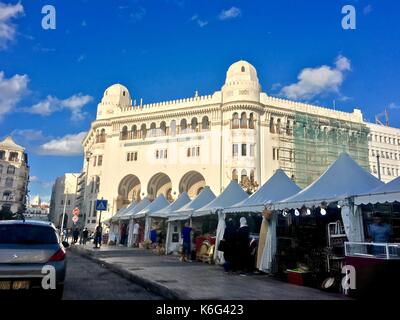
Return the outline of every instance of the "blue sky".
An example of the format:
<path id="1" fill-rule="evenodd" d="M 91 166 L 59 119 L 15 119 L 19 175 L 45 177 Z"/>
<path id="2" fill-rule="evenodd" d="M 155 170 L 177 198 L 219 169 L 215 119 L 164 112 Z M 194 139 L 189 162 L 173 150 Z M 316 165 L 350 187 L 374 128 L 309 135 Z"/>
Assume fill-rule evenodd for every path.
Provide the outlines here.
<path id="1" fill-rule="evenodd" d="M 12 133 L 16 141 L 28 148 L 32 180 L 29 188 L 31 195 L 39 194 L 48 199 L 54 179 L 66 172 L 79 172 L 82 164 L 79 142 L 95 116 L 96 107 L 106 87 L 116 82 L 127 85 L 134 100 L 142 98 L 146 103 L 192 96 L 197 89 L 200 94 L 211 94 L 223 85 L 227 68 L 236 60 L 246 59 L 256 67 L 263 90 L 268 94 L 324 105 L 330 107 L 335 99 L 337 110 L 352 111 L 356 106 L 361 108 L 367 120 L 372 121 L 387 108 L 392 126 L 400 127 L 400 2 L 395 0 L 324 1 L 310 0 L 251 1 L 125 0 L 56 0 L 14 1 L 0 0 L 0 139 Z M 41 25 L 42 6 L 52 4 L 56 10 L 56 30 L 44 30 Z M 352 4 L 356 10 L 356 30 L 344 30 L 341 25 L 343 5 Z"/>

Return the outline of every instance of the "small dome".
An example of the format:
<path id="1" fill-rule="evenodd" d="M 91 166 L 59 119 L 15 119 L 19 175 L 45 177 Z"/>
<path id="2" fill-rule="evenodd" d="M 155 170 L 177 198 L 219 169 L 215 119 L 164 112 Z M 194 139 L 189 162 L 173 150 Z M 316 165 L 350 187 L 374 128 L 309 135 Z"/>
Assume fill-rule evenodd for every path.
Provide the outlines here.
<path id="1" fill-rule="evenodd" d="M 257 71 L 256 71 L 255 67 L 248 62 L 243 60 L 240 60 L 240 61 L 233 63 L 229 68 L 227 72 L 226 83 L 230 82 L 231 81 L 253 81 L 258 83 Z"/>
<path id="2" fill-rule="evenodd" d="M 124 86 L 120 84 L 113 84 L 113 85 L 107 88 L 104 93 L 102 101 L 104 103 L 109 103 L 124 106 L 128 106 L 131 104 L 131 100 L 130 95 L 128 89 Z"/>

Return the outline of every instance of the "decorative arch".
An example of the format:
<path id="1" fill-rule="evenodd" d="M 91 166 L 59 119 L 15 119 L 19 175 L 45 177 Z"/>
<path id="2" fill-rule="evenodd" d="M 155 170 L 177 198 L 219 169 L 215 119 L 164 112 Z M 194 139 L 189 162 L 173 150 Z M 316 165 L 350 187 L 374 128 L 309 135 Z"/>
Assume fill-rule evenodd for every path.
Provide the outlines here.
<path id="1" fill-rule="evenodd" d="M 123 126 L 121 133 L 121 140 L 127 140 L 128 138 L 128 128 L 127 126 Z"/>
<path id="2" fill-rule="evenodd" d="M 200 173 L 196 171 L 192 170 L 184 174 L 179 183 L 179 191 L 180 193 L 187 192 L 190 198 L 193 198 L 198 195 L 201 190 L 206 186 L 206 182 L 204 176 Z"/>
<path id="3" fill-rule="evenodd" d="M 246 129 L 247 127 L 247 116 L 246 112 L 242 112 L 241 114 L 240 123 L 240 128 L 242 128 Z"/>
<path id="4" fill-rule="evenodd" d="M 239 116 L 237 112 L 235 112 L 234 114 L 233 112 L 232 119 L 232 129 L 238 129 L 240 126 Z"/>
<path id="5" fill-rule="evenodd" d="M 147 190 L 149 199 L 153 200 L 154 199 L 161 194 L 164 194 L 168 199 L 168 196 L 171 197 L 170 188 L 172 191 L 172 183 L 170 177 L 164 173 L 160 172 L 152 176 L 148 183 Z"/>
<path id="6" fill-rule="evenodd" d="M 119 184 L 118 189 L 117 210 L 118 210 L 134 201 L 140 201 L 140 197 L 141 183 L 139 179 L 136 175 L 130 174 L 123 178 Z"/>
<path id="7" fill-rule="evenodd" d="M 141 131 L 140 129 L 141 138 L 145 139 L 147 134 L 147 130 L 146 125 L 145 123 L 141 125 Z"/>
<path id="8" fill-rule="evenodd" d="M 238 174 L 237 169 L 233 169 L 232 172 L 232 180 L 236 181 L 237 183 L 238 181 Z"/>
<path id="9" fill-rule="evenodd" d="M 187 128 L 187 121 L 186 119 L 182 119 L 180 122 L 180 130 L 181 132 L 185 132 Z"/>
<path id="10" fill-rule="evenodd" d="M 203 116 L 202 121 L 201 128 L 204 132 L 205 131 L 210 129 L 209 120 L 208 116 Z"/>
<path id="11" fill-rule="evenodd" d="M 196 131 L 198 126 L 198 121 L 196 117 L 193 117 L 191 120 L 191 127 L 192 131 Z"/>
<path id="12" fill-rule="evenodd" d="M 163 120 L 160 124 L 160 132 L 162 136 L 166 135 L 166 122 L 164 121 Z"/>

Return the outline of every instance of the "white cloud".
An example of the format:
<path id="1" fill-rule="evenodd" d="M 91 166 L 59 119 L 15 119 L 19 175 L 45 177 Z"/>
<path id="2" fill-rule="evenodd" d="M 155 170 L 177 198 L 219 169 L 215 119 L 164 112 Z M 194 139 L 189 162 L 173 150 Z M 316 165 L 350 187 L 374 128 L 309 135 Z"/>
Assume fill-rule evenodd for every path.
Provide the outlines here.
<path id="1" fill-rule="evenodd" d="M 82 154 L 83 150 L 82 146 L 82 142 L 87 132 L 81 132 L 77 134 L 70 134 L 60 138 L 53 139 L 41 145 L 38 152 L 42 155 L 67 156 L 74 156 Z"/>
<path id="2" fill-rule="evenodd" d="M 86 113 L 82 112 L 82 108 L 93 100 L 92 96 L 86 95 L 81 94 L 83 93 L 75 94 L 68 98 L 63 100 L 49 95 L 46 99 L 37 103 L 29 108 L 25 108 L 24 110 L 29 113 L 42 115 L 43 116 L 48 116 L 56 112 L 66 109 L 70 110 L 72 114 L 71 119 L 77 121 L 84 119 Z"/>
<path id="3" fill-rule="evenodd" d="M 204 27 L 207 25 L 208 25 L 208 21 L 204 20 L 201 20 L 199 16 L 196 14 L 192 16 L 191 21 L 193 21 L 197 23 L 199 27 L 203 28 Z"/>
<path id="4" fill-rule="evenodd" d="M 219 19 L 222 20 L 226 20 L 236 18 L 240 16 L 241 16 L 241 11 L 239 8 L 235 7 L 231 7 L 231 8 L 226 10 L 222 10 L 220 14 L 219 15 Z"/>
<path id="5" fill-rule="evenodd" d="M 16 105 L 21 99 L 23 95 L 27 92 L 27 87 L 29 80 L 28 75 L 19 75 L 17 74 L 10 78 L 9 79 L 5 78 L 5 75 L 3 71 L 0 71 L 0 121 L 4 115 L 12 111 Z"/>
<path id="6" fill-rule="evenodd" d="M 42 130 L 24 129 L 16 129 L 11 132 L 11 136 L 16 140 L 19 141 L 21 140 L 25 142 L 29 142 L 45 140 L 46 138 L 44 135 Z M 23 145 L 25 144 L 24 142 Z"/>
<path id="7" fill-rule="evenodd" d="M 12 24 L 10 20 L 14 19 L 23 14 L 24 10 L 23 6 L 19 2 L 14 5 L 10 4 L 6 4 L 0 1 L 0 50 L 3 50 L 7 48 L 9 43 L 15 39 L 16 33 L 16 25 Z"/>
<path id="8" fill-rule="evenodd" d="M 301 71 L 298 76 L 298 80 L 296 83 L 283 87 L 280 93 L 280 95 L 284 96 L 290 99 L 310 99 L 325 93 L 340 93 L 340 88 L 344 80 L 345 72 L 351 70 L 351 61 L 345 57 L 340 55 L 336 58 L 335 67 L 324 65 L 313 68 L 306 68 Z"/>

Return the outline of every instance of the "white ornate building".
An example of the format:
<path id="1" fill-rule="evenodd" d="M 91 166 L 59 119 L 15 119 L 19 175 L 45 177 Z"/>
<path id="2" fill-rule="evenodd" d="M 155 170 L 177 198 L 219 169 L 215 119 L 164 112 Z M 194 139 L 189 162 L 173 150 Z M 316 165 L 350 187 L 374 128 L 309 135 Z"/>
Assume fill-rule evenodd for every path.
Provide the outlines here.
<path id="1" fill-rule="evenodd" d="M 14 213 L 23 210 L 26 203 L 27 188 L 29 177 L 29 169 L 27 155 L 24 148 L 21 146 L 16 144 L 10 136 L 1 141 L 0 144 L 0 210 L 3 208 L 9 208 Z"/>
<path id="2" fill-rule="evenodd" d="M 400 129 L 377 124 L 368 123 L 367 125 L 370 130 L 369 141 L 369 148 L 370 170 L 376 177 L 380 177 L 382 181 L 387 182 L 399 176 L 400 164 Z M 379 160 L 379 166 L 377 165 Z"/>
<path id="3" fill-rule="evenodd" d="M 186 190 L 192 198 L 207 184 L 218 195 L 232 179 L 242 181 L 246 188 L 253 189 L 264 182 L 279 168 L 283 168 L 294 181 L 303 187 L 310 183 L 321 174 L 342 150 L 349 153 L 363 166 L 369 170 L 368 145 L 368 130 L 360 110 L 356 109 L 350 113 L 273 97 L 262 91 L 255 68 L 247 61 L 239 61 L 229 66 L 225 83 L 220 90 L 210 95 L 200 96 L 196 93 L 193 97 L 171 101 L 147 104 L 133 102 L 127 88 L 120 84 L 113 85 L 106 89 L 97 109 L 97 116 L 83 142 L 85 155 L 81 181 L 83 188 L 81 208 L 86 215 L 85 220 L 88 227 L 93 228 L 98 218 L 94 206 L 94 201 L 102 197 L 110 202 L 108 209 L 103 215 L 104 220 L 132 201 L 146 196 L 153 198 L 162 193 L 172 200 Z"/>
<path id="4" fill-rule="evenodd" d="M 52 191 L 50 203 L 50 207 L 49 220 L 53 222 L 56 227 L 61 227 L 62 223 L 62 218 L 64 214 L 64 228 L 70 228 L 74 226 L 72 219 L 73 215 L 72 212 L 75 207 L 77 207 L 76 201 L 77 195 L 77 184 L 80 173 L 67 173 L 62 176 L 57 178 L 52 188 Z"/>

